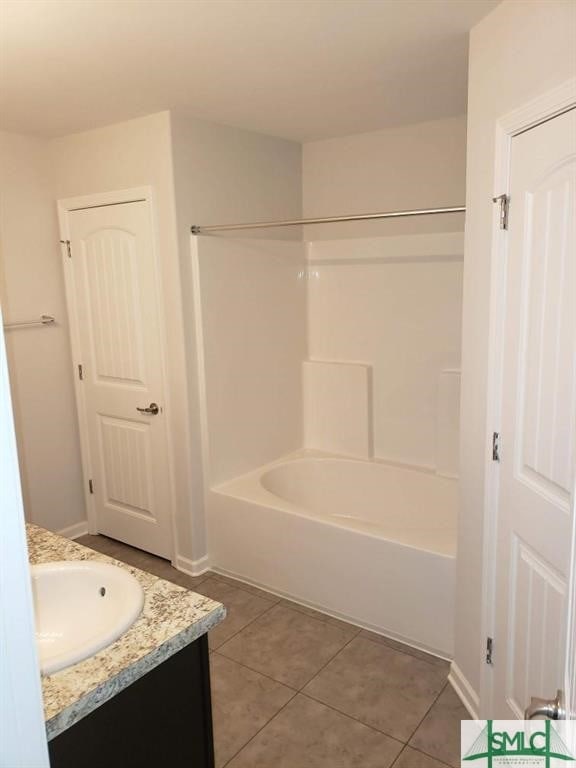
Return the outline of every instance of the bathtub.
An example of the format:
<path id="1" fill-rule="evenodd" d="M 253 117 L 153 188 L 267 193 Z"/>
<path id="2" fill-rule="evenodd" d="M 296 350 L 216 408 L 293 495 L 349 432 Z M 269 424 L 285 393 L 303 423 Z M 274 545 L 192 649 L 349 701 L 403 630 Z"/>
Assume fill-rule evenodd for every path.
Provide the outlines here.
<path id="1" fill-rule="evenodd" d="M 427 651 L 450 658 L 453 651 L 453 611 L 458 492 L 455 480 L 418 470 L 396 466 L 379 461 L 362 461 L 323 454 L 300 452 L 211 489 L 207 498 L 211 558 L 214 569 Z"/>

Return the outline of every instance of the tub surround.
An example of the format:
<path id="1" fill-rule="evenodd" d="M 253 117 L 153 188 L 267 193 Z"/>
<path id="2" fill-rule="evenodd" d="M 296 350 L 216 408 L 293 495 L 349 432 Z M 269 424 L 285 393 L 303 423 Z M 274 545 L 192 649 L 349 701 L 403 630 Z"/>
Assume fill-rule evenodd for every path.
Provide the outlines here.
<path id="1" fill-rule="evenodd" d="M 119 639 L 90 658 L 54 674 L 42 677 L 45 717 L 48 740 L 53 739 L 168 659 L 205 634 L 225 617 L 225 608 L 217 602 L 75 543 L 29 523 L 27 530 L 30 562 L 34 564 L 63 560 L 94 560 L 116 564 L 132 573 L 144 589 L 145 599 L 143 612 L 133 625 Z"/>

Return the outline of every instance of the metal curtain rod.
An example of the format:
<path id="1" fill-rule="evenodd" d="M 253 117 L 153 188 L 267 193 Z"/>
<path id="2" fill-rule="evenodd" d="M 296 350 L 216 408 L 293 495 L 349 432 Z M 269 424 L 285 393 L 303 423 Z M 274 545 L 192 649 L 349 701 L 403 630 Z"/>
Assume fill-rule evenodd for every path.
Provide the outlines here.
<path id="1" fill-rule="evenodd" d="M 224 231 L 292 226 L 311 224 L 317 224 L 395 218 L 454 213 L 465 213 L 466 209 L 464 206 L 422 209 L 362 214 L 292 220 L 249 223 L 222 225 L 211 225 L 205 226 L 193 225 L 190 232 L 195 235 L 218 231 Z"/>
<path id="2" fill-rule="evenodd" d="M 37 326 L 43 326 L 50 325 L 56 322 L 53 316 L 42 314 L 39 319 L 35 320 L 24 321 L 8 323 L 4 324 L 4 329 L 7 330 L 15 328 Z"/>

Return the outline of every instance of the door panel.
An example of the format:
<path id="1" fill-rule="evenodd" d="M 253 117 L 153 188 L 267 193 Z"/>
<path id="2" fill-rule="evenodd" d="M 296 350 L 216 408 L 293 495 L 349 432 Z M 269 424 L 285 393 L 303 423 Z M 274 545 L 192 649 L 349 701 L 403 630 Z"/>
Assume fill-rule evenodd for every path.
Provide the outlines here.
<path id="1" fill-rule="evenodd" d="M 574 461 L 574 433 L 568 427 L 574 423 L 574 399 L 575 370 L 565 365 L 573 353 L 576 324 L 576 305 L 574 301 L 574 289 L 576 285 L 576 261 L 570 247 L 574 242 L 571 219 L 574 215 L 574 159 L 562 163 L 537 183 L 533 191 L 527 189 L 525 198 L 526 218 L 525 228 L 526 248 L 524 269 L 528 283 L 524 300 L 525 307 L 521 332 L 524 339 L 524 353 L 522 362 L 523 416 L 519 426 L 520 471 L 525 481 L 544 494 L 551 494 L 567 511 L 569 502 Z"/>
<path id="2" fill-rule="evenodd" d="M 558 630 L 562 626 L 565 611 L 566 581 L 527 544 L 517 536 L 513 536 L 511 558 L 510 621 L 510 644 L 512 665 L 508 671 L 507 697 L 517 717 L 522 718 L 524 710 L 534 692 L 547 690 L 549 681 L 561 680 L 563 671 L 564 645 L 564 634 Z"/>
<path id="3" fill-rule="evenodd" d="M 133 515 L 138 515 L 153 519 L 153 492 L 149 470 L 152 465 L 152 459 L 150 425 L 100 416 L 99 420 L 100 428 L 100 450 L 104 465 L 102 474 L 104 482 L 102 492 L 106 506 Z"/>
<path id="4" fill-rule="evenodd" d="M 563 686 L 566 662 L 567 590 L 571 558 L 572 500 L 575 473 L 576 393 L 576 270 L 574 220 L 576 201 L 576 113 L 571 111 L 517 136 L 512 139 L 510 202 L 504 328 L 504 352 L 496 580 L 496 618 L 494 656 L 495 710 L 492 716 L 501 719 L 521 718 L 532 696 L 550 698 Z"/>
<path id="5" fill-rule="evenodd" d="M 164 395 L 157 281 L 149 205 L 146 201 L 77 210 L 69 213 L 70 238 L 83 371 L 83 389 L 87 412 L 88 438 L 98 531 L 144 550 L 166 557 L 171 555 L 171 500 L 167 443 L 167 423 L 163 407 Z M 147 407 L 152 401 L 161 405 L 157 415 L 143 413 L 137 409 Z"/>
<path id="6" fill-rule="evenodd" d="M 86 271 L 85 291 L 88 303 L 89 325 L 93 354 L 94 377 L 103 382 L 107 380 L 117 384 L 144 385 L 145 375 L 145 364 L 141 333 L 143 321 L 141 314 L 138 281 L 137 244 L 135 236 L 131 233 L 119 230 L 100 230 L 89 235 L 82 244 Z"/>

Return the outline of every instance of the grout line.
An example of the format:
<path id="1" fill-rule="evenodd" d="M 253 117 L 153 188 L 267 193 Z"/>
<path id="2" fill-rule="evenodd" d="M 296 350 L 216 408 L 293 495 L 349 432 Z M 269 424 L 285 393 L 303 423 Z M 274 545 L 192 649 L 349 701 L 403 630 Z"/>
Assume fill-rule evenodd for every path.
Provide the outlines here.
<path id="1" fill-rule="evenodd" d="M 354 630 L 357 635 L 364 631 L 371 631 L 362 626 L 358 625 L 346 620 L 322 611 L 318 608 L 314 608 L 284 595 L 271 592 L 264 588 L 255 586 L 218 572 L 211 572 L 213 577 L 231 585 L 239 585 L 236 587 L 248 592 L 252 588 L 266 594 L 268 599 L 276 599 L 278 604 L 283 604 L 284 607 L 320 621 L 331 626 L 344 625 Z"/>
<path id="2" fill-rule="evenodd" d="M 211 651 L 211 653 L 219 656 L 240 666 L 249 671 L 257 674 L 273 682 L 278 685 L 284 686 L 295 693 L 300 693 L 299 689 L 284 682 L 282 682 L 259 670 L 257 670 L 222 653 L 217 649 Z"/>
<path id="3" fill-rule="evenodd" d="M 420 726 L 442 694 L 448 685 L 447 680 L 439 692 L 430 705 L 408 738 L 406 742 L 376 726 L 370 725 L 347 712 L 343 711 L 321 699 L 318 698 L 311 693 L 307 692 L 302 689 L 300 691 L 304 695 L 362 724 L 384 735 L 408 746 L 410 741 Z M 330 661 L 332 661 L 356 638 L 352 638 Z M 303 687 L 307 687 L 323 670 L 329 662 Z M 432 755 L 417 749 L 427 756 L 437 759 Z"/>
<path id="4" fill-rule="evenodd" d="M 416 732 L 430 712 L 448 685 L 449 684 L 447 679 L 445 683 L 421 719 L 416 727 L 411 734 L 407 742 L 408 744 Z"/>
<path id="5" fill-rule="evenodd" d="M 269 608 L 232 636 L 221 644 L 218 648 L 214 648 L 212 652 L 217 652 L 222 656 L 230 660 L 240 664 L 244 667 L 254 672 L 262 674 L 266 677 L 291 689 L 300 692 L 332 661 L 357 637 L 355 636 L 352 637 L 337 651 L 314 673 L 313 677 L 308 680 L 298 689 L 293 686 L 263 673 L 258 669 L 253 668 L 246 664 L 238 661 L 221 650 L 227 643 L 260 618 L 277 606 L 275 605 L 269 607 Z M 307 616 L 313 620 L 313 617 Z"/>
<path id="6" fill-rule="evenodd" d="M 219 651 L 226 644 L 250 626 L 259 619 L 265 615 L 275 607 L 276 607 L 276 604 L 272 604 L 261 613 L 256 616 L 241 628 L 225 640 L 218 646 L 211 649 L 214 651 Z M 220 654 L 227 657 L 225 658 L 232 658 L 227 656 L 223 653 Z M 213 597 L 208 599 L 214 599 Z M 226 620 L 224 618 L 224 623 Z M 250 667 L 246 667 L 250 669 Z"/>
<path id="7" fill-rule="evenodd" d="M 293 608 L 291 604 L 287 604 L 279 606 L 283 608 L 294 612 L 309 619 L 322 623 L 323 625 L 339 629 L 344 632 L 346 629 L 321 618 L 328 615 L 322 614 L 318 611 L 319 616 L 312 615 L 303 611 L 299 610 L 295 607 Z M 353 625 L 341 622 L 352 629 L 358 629 L 358 631 L 354 633 L 350 639 L 351 640 L 356 638 L 362 630 Z"/>
<path id="8" fill-rule="evenodd" d="M 306 691 L 301 690 L 300 693 L 305 696 L 348 718 L 377 732 L 389 738 L 408 747 L 408 743 L 384 730 L 374 725 L 369 724 L 355 716 L 338 708 L 334 705 L 330 704 L 323 700 Z"/>
<path id="9" fill-rule="evenodd" d="M 337 656 L 345 650 L 356 638 L 355 636 L 347 641 L 330 659 L 317 670 L 314 674 L 299 690 L 300 692 L 316 678 L 331 662 L 335 660 Z"/>
<path id="10" fill-rule="evenodd" d="M 213 650 L 218 650 L 224 646 L 227 643 L 233 639 L 244 630 L 267 613 L 274 608 L 279 606 L 279 603 L 274 603 L 261 613 L 224 641 L 217 648 L 213 648 Z M 335 625 L 300 611 L 296 611 L 286 604 L 285 606 L 280 606 L 287 610 L 291 610 L 298 613 L 298 614 L 314 621 L 317 621 L 326 626 L 330 626 L 336 629 L 341 629 L 341 631 L 346 631 L 336 625 Z M 358 636 L 359 632 L 350 637 L 350 641 Z M 258 597 L 260 596 L 249 592 L 247 593 L 254 597 Z M 233 585 L 227 584 L 233 588 L 240 589 L 242 587 L 234 587 Z M 334 655 L 336 655 L 346 646 L 344 646 Z M 225 581 L 220 583 L 226 583 Z M 260 599 L 266 599 L 265 597 Z M 354 625 L 348 625 L 352 627 Z M 345 644 L 347 645 L 349 641 Z M 222 655 L 227 655 L 223 653 Z"/>
<path id="11" fill-rule="evenodd" d="M 357 637 L 363 630 L 362 628 L 348 622 L 336 618 L 315 609 L 309 609 L 305 606 L 286 599 L 281 599 L 281 602 L 284 603 L 283 607 L 297 612 L 309 618 L 315 619 L 329 626 L 344 629 L 341 625 L 352 630 L 355 630 L 354 637 Z"/>
<path id="12" fill-rule="evenodd" d="M 391 639 L 391 643 L 387 642 L 388 638 L 378 635 L 378 639 L 363 635 L 361 639 L 369 641 L 378 645 L 383 645 L 389 649 L 403 654 L 424 662 L 436 668 L 442 668 L 442 662 L 445 662 L 449 666 L 450 662 L 440 657 L 432 657 L 436 660 L 432 661 L 418 654 L 420 654 L 433 656 L 433 654 L 428 654 L 424 651 L 418 651 L 418 649 L 411 649 L 411 647 L 398 641 Z M 360 629 L 360 632 L 371 632 L 369 630 Z M 396 643 L 403 647 L 398 647 L 392 643 Z"/>
<path id="13" fill-rule="evenodd" d="M 394 768 L 400 759 L 401 755 L 405 753 L 408 748 L 408 744 L 404 744 L 403 748 L 402 749 L 396 757 L 393 762 L 389 768 Z"/>
<path id="14" fill-rule="evenodd" d="M 442 768 L 454 768 L 449 764 L 444 762 L 444 761 L 425 752 L 421 749 L 407 743 L 405 749 L 411 749 L 426 757 L 431 759 L 438 763 Z M 391 765 L 390 768 L 394 768 Z"/>
<path id="15" fill-rule="evenodd" d="M 294 691 L 294 693 L 285 704 L 262 725 L 262 727 L 257 730 L 249 740 L 238 749 L 222 767 L 223 768 L 231 763 L 260 733 L 265 728 L 279 715 L 298 694 L 298 691 Z"/>
<path id="16" fill-rule="evenodd" d="M 380 729 L 375 726 L 365 722 L 347 712 L 342 711 L 335 706 L 317 698 L 311 694 L 303 690 L 298 693 L 309 699 L 363 726 L 400 744 L 404 747 L 408 746 L 408 743 L 403 741 L 399 738 L 388 733 Z"/>
<path id="17" fill-rule="evenodd" d="M 262 599 L 268 599 L 273 601 L 277 604 L 282 601 L 283 598 L 259 587 L 256 587 L 246 583 L 215 572 L 209 573 L 209 577 L 216 579 L 222 583 L 244 591 L 257 597 L 262 597 L 263 593 L 266 597 Z"/>

